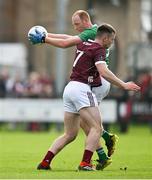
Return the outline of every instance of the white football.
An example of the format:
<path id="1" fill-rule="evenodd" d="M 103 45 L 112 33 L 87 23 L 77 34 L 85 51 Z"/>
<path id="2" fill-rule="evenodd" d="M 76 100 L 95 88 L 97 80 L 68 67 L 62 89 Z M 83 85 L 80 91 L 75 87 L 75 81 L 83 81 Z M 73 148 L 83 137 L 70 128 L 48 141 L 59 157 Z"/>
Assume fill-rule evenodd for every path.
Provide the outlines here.
<path id="1" fill-rule="evenodd" d="M 28 38 L 30 34 L 36 35 L 36 28 L 39 32 L 47 34 L 47 30 L 42 26 L 36 25 L 38 26 L 34 26 L 29 30 L 28 34 Z"/>

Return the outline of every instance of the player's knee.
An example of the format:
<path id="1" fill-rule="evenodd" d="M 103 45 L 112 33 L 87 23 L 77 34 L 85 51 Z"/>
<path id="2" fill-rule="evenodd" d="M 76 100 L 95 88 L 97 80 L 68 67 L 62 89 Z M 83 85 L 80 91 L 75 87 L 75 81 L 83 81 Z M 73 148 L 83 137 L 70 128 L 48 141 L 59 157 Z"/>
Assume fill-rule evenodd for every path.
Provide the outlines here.
<path id="1" fill-rule="evenodd" d="M 102 130 L 100 126 L 99 125 L 95 125 L 97 126 L 94 126 L 94 131 L 96 131 L 96 133 L 101 134 Z"/>
<path id="2" fill-rule="evenodd" d="M 74 141 L 77 136 L 77 133 L 73 132 L 75 133 L 68 133 L 66 134 L 66 138 L 68 142 L 69 143 L 73 141 Z"/>

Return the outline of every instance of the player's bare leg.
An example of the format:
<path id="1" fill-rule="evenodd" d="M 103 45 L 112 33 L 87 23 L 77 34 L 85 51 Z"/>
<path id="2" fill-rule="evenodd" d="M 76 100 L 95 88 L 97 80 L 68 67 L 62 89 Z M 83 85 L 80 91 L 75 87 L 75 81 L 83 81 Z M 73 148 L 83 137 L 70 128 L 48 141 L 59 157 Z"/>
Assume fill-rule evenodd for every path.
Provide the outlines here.
<path id="1" fill-rule="evenodd" d="M 105 153 L 100 141 L 99 140 L 98 146 L 97 144 L 96 150 L 98 157 L 97 161 L 96 159 L 97 163 L 96 168 L 98 170 L 102 170 L 112 163 L 112 159 L 107 156 L 106 153 Z M 87 137 L 89 130 L 89 126 L 81 120 L 80 121 L 80 127 L 82 128 L 86 135 Z"/>
<path id="2" fill-rule="evenodd" d="M 52 160 L 56 154 L 62 150 L 65 146 L 75 139 L 79 130 L 80 122 L 81 121 L 77 118 L 78 116 L 78 115 L 73 113 L 65 112 L 64 117 L 64 129 L 65 133 L 61 136 L 56 139 L 49 149 L 47 153 L 42 161 L 38 166 L 37 169 L 42 169 L 47 170 L 45 169 L 50 169 L 50 165 Z"/>
<path id="3" fill-rule="evenodd" d="M 65 112 L 64 115 L 65 118 L 64 123 L 64 131 L 65 133 L 61 136 L 55 140 L 55 141 L 49 149 L 49 151 L 51 151 L 56 155 L 60 150 L 64 148 L 64 146 L 68 144 L 73 141 L 76 137 L 78 133 L 80 126 L 80 120 L 78 119 L 78 115 L 73 113 Z"/>
<path id="4" fill-rule="evenodd" d="M 83 123 L 88 124 L 86 125 L 90 128 L 89 129 L 85 144 L 85 151 L 81 162 L 79 166 L 79 170 L 93 170 L 90 162 L 94 151 L 95 151 L 99 141 L 101 132 L 102 130 L 100 125 L 101 121 L 100 115 L 99 111 L 97 107 L 90 107 L 88 108 L 83 108 L 79 111 L 81 119 L 82 119 Z"/>
<path id="5" fill-rule="evenodd" d="M 93 93 L 95 94 L 98 101 L 98 105 L 100 105 L 100 104 L 104 98 L 108 95 L 110 88 L 110 84 L 107 80 L 102 77 L 101 79 L 102 83 L 102 86 L 97 87 L 93 87 L 92 90 Z M 103 131 L 102 135 L 101 135 L 105 142 L 106 147 L 107 145 L 108 154 L 107 152 L 108 157 L 109 157 L 114 153 L 116 145 L 117 139 L 118 141 L 118 136 L 114 134 L 112 134 L 104 130 Z"/>

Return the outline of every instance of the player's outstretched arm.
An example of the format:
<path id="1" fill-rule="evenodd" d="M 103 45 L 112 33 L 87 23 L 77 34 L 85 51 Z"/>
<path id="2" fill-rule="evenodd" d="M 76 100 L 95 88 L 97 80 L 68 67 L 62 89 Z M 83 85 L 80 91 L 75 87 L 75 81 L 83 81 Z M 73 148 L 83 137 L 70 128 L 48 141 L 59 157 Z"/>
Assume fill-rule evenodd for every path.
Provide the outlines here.
<path id="1" fill-rule="evenodd" d="M 48 37 L 53 38 L 66 39 L 73 37 L 71 35 L 63 34 L 58 34 L 52 33 L 48 33 Z"/>
<path id="2" fill-rule="evenodd" d="M 28 38 L 31 43 L 35 45 L 38 44 L 46 43 L 60 48 L 66 48 L 77 45 L 78 44 L 82 41 L 79 36 L 74 36 L 58 34 L 59 35 L 55 34 L 47 33 L 47 31 L 44 27 L 40 26 L 34 26 L 29 30 L 28 34 Z M 56 39 L 55 37 L 56 35 Z"/>
<path id="3" fill-rule="evenodd" d="M 100 63 L 102 64 L 97 64 L 96 66 L 100 74 L 100 75 L 113 84 L 123 89 L 128 90 L 135 91 L 139 91 L 140 89 L 140 87 L 133 82 L 126 82 L 126 83 L 118 78 L 119 77 L 115 77 L 117 76 L 115 75 L 110 71 L 105 63 Z"/>
<path id="4" fill-rule="evenodd" d="M 69 38 L 65 39 L 55 38 L 51 38 L 48 36 L 46 36 L 45 39 L 45 43 L 58 47 L 62 48 L 66 48 L 74 46 L 80 43 L 81 41 L 82 43 L 82 41 L 79 36 L 72 36 Z"/>

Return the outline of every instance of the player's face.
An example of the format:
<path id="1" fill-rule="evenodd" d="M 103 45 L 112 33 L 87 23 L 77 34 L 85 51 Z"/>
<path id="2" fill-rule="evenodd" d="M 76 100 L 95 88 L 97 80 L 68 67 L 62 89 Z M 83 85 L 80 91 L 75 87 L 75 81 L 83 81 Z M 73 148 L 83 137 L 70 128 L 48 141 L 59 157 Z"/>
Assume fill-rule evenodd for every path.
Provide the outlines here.
<path id="1" fill-rule="evenodd" d="M 110 48 L 110 47 L 114 42 L 115 38 L 115 34 L 113 33 L 110 35 L 106 35 L 104 39 L 104 47 L 106 48 Z"/>
<path id="2" fill-rule="evenodd" d="M 80 32 L 84 31 L 85 27 L 84 23 L 77 14 L 76 16 L 72 17 L 72 24 L 75 30 L 79 32 Z"/>

